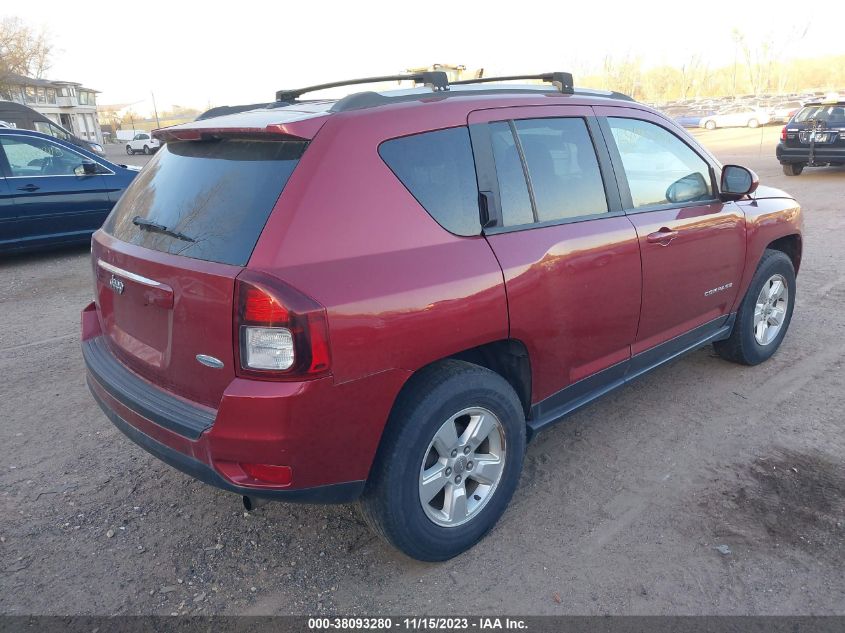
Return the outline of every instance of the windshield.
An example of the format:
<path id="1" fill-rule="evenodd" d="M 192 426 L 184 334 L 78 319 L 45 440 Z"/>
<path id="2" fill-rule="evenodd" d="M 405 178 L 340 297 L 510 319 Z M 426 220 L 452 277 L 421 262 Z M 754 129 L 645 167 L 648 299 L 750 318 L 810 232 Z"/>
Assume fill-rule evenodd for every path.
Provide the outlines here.
<path id="1" fill-rule="evenodd" d="M 305 141 L 232 140 L 170 142 L 164 145 L 128 188 L 104 224 L 104 230 L 120 240 L 159 251 L 233 265 L 245 265 L 275 204 L 307 145 Z"/>

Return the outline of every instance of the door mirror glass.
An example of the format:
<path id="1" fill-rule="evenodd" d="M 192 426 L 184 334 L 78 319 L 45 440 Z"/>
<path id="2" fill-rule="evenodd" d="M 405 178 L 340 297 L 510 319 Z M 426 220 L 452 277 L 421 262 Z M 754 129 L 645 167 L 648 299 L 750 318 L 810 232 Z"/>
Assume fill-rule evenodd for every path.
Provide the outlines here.
<path id="1" fill-rule="evenodd" d="M 74 171 L 75 175 L 80 176 L 95 175 L 97 172 L 97 165 L 93 162 L 87 161 L 82 163 L 75 167 Z"/>
<path id="2" fill-rule="evenodd" d="M 737 165 L 725 165 L 722 171 L 721 182 L 721 193 L 732 198 L 741 197 L 749 194 L 756 190 L 759 184 L 759 180 L 756 174 L 747 168 Z"/>
<path id="3" fill-rule="evenodd" d="M 667 189 L 666 194 L 666 199 L 671 203 L 682 203 L 708 199 L 710 196 L 710 184 L 700 172 L 694 172 L 675 181 Z"/>

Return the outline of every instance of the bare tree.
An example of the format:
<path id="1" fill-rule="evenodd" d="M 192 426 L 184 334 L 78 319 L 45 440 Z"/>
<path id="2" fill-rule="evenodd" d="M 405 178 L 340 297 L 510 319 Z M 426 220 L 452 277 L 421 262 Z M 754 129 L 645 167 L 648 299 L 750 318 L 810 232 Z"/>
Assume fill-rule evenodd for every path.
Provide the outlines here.
<path id="1" fill-rule="evenodd" d="M 5 86 L 12 75 L 18 75 L 39 78 L 49 69 L 52 51 L 52 47 L 48 33 L 43 29 L 35 30 L 16 17 L 6 17 L 0 20 L 0 86 Z"/>
<path id="2" fill-rule="evenodd" d="M 804 25 L 798 24 L 793 26 L 787 34 L 776 37 L 770 34 L 763 37 L 754 42 L 749 41 L 745 34 L 737 28 L 733 30 L 732 35 L 736 45 L 742 53 L 745 60 L 751 89 L 755 95 L 759 95 L 767 91 L 780 88 L 786 84 L 786 79 L 781 75 L 785 72 L 783 61 L 788 51 L 799 41 L 805 37 L 809 29 L 809 23 Z"/>

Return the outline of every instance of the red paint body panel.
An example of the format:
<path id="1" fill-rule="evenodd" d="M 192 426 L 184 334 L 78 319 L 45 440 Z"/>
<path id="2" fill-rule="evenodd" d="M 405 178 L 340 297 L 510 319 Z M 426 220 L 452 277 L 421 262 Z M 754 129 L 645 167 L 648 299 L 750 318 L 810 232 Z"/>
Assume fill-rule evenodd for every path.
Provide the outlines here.
<path id="1" fill-rule="evenodd" d="M 510 336 L 525 343 L 531 360 L 532 378 L 532 401 L 537 402 L 576 381 L 630 357 L 630 345 L 636 334 L 640 303 L 640 263 L 636 234 L 625 215 L 581 222 L 494 235 L 489 240 L 502 265 L 507 286 L 511 325 Z"/>
<path id="2" fill-rule="evenodd" d="M 510 319 L 510 337 L 522 341 L 527 347 L 531 361 L 532 383 L 532 402 L 537 402 L 581 379 L 630 358 L 630 345 L 636 335 L 641 293 L 640 257 L 636 233 L 624 214 L 492 235 L 487 238 L 503 270 L 506 284 Z M 468 117 L 469 125 L 509 119 L 525 119 L 551 117 L 588 117 L 593 115 L 592 107 L 567 105 L 558 106 L 503 107 L 472 111 Z"/>
<path id="3" fill-rule="evenodd" d="M 335 386 L 331 378 L 300 382 L 267 382 L 234 378 L 225 389 L 212 427 L 194 441 L 156 424 L 117 401 L 91 376 L 89 380 L 100 399 L 126 422 L 154 440 L 212 467 L 238 485 L 250 485 L 237 479 L 225 465 L 218 467 L 217 462 L 284 464 L 293 468 L 293 488 L 307 488 L 341 482 L 366 479 L 381 433 L 381 426 L 373 420 L 386 420 L 395 394 L 408 377 L 408 372 L 397 370 L 377 373 L 361 380 Z M 83 341 L 102 334 L 92 303 L 83 312 Z"/>
<path id="4" fill-rule="evenodd" d="M 484 237 L 456 237 L 439 226 L 387 167 L 377 152 L 381 141 L 418 131 L 466 124 L 466 110 L 445 102 L 423 121 L 409 117 L 400 106 L 381 113 L 375 126 L 372 112 L 354 112 L 331 117 L 314 140 L 287 185 L 255 249 L 248 267 L 268 272 L 303 291 L 326 307 L 329 322 L 333 375 L 341 383 L 389 369 L 415 370 L 437 359 L 487 342 L 508 338 L 508 314 L 501 269 Z"/>
<path id="5" fill-rule="evenodd" d="M 114 274 L 124 285 L 123 294 L 116 295 L 108 285 L 112 274 L 101 269 L 96 273 L 96 300 L 102 328 L 112 351 L 125 365 L 146 379 L 175 394 L 216 409 L 225 389 L 235 376 L 232 327 L 234 280 L 242 268 L 153 251 L 117 240 L 100 230 L 95 233 L 92 242 L 93 265 L 97 271 L 99 261 L 131 274 Z M 223 369 L 207 368 L 196 361 L 196 354 L 211 355 L 224 363 Z M 147 278 L 147 283 L 133 281 L 133 275 Z M 149 282 L 160 284 L 152 287 Z"/>
<path id="6" fill-rule="evenodd" d="M 748 264 L 739 287 L 733 310 L 737 308 L 739 303 L 746 292 L 755 271 L 756 265 L 769 244 L 779 239 L 787 237 L 797 237 L 798 243 L 797 259 L 795 268 L 797 273 L 800 263 L 802 246 L 803 215 L 800 207 L 796 201 L 782 192 L 775 190 L 770 193 L 771 197 L 760 197 L 762 190 L 755 199 L 741 201 L 737 203 L 744 213 L 746 220 L 747 244 L 747 256 Z"/>
<path id="7" fill-rule="evenodd" d="M 731 203 L 717 203 L 674 209 L 636 213 L 628 215 L 639 236 L 642 264 L 642 310 L 638 332 L 632 351 L 636 354 L 729 313 L 735 301 L 745 266 L 745 222 L 740 208 Z M 664 228 L 677 232 L 677 236 L 666 244 L 649 242 L 646 237 Z M 706 292 L 729 284 L 729 288 L 710 294 Z"/>

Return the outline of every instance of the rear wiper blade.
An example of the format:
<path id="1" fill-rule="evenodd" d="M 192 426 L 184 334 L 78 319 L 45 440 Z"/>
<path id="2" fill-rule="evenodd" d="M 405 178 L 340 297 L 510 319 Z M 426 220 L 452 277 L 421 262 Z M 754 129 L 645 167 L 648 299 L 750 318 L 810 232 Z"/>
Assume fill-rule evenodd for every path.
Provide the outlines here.
<path id="1" fill-rule="evenodd" d="M 164 225 L 146 219 L 139 216 L 137 216 L 132 219 L 133 224 L 137 226 L 141 229 L 155 232 L 159 232 L 184 241 L 191 242 L 197 241 L 183 233 L 169 229 Z"/>

